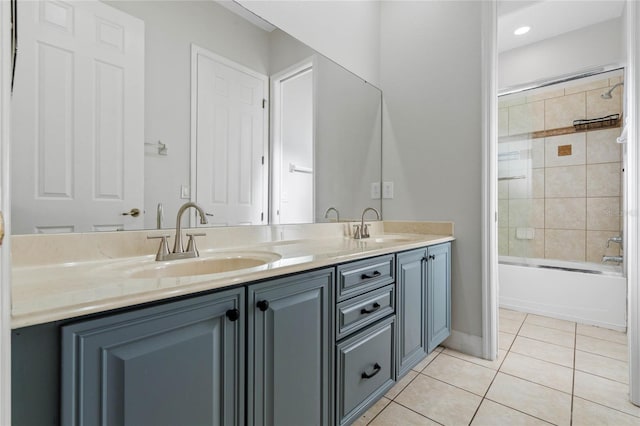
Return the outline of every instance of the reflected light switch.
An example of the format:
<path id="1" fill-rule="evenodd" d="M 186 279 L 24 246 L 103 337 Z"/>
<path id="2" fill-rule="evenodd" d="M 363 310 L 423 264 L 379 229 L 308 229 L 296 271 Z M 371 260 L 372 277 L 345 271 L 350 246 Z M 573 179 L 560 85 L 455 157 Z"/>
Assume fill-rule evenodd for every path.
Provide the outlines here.
<path id="1" fill-rule="evenodd" d="M 394 183 L 392 182 L 383 182 L 382 191 L 382 195 L 384 199 L 393 199 L 394 197 Z"/>
<path id="2" fill-rule="evenodd" d="M 380 182 L 372 182 L 371 185 L 371 199 L 380 199 L 381 195 L 380 188 Z"/>

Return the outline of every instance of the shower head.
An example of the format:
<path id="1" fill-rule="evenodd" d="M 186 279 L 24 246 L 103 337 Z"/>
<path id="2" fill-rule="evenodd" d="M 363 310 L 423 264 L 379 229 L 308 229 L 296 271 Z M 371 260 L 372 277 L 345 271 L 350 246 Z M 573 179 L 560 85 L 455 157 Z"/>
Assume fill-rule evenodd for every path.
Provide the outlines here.
<path id="1" fill-rule="evenodd" d="M 608 91 L 600 95 L 602 99 L 612 99 L 612 93 L 615 88 L 624 84 L 623 82 L 620 82 L 611 87 Z"/>

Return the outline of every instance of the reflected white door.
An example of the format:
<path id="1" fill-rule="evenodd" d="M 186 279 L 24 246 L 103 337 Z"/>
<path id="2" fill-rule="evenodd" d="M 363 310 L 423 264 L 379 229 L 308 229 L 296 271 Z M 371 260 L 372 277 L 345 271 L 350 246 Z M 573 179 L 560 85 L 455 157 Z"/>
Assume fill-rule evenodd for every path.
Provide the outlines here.
<path id="1" fill-rule="evenodd" d="M 192 46 L 192 188 L 196 187 L 194 200 L 213 216 L 209 218 L 209 225 L 242 225 L 266 223 L 267 182 L 266 175 L 266 119 L 267 77 L 197 46 Z"/>
<path id="2" fill-rule="evenodd" d="M 139 229 L 143 226 L 144 82 L 144 22 L 98 1 L 63 2 L 59 0 L 19 3 L 19 50 L 12 107 L 12 137 L 13 233 L 79 232 L 107 230 Z M 135 207 L 141 211 L 139 216 L 122 215 Z"/>
<path id="3" fill-rule="evenodd" d="M 314 184 L 314 91 L 313 66 L 312 61 L 306 61 L 273 76 L 272 80 L 273 100 L 273 165 L 274 175 L 272 179 L 273 188 L 272 195 L 272 211 L 273 223 L 289 224 L 294 223 L 314 223 Z"/>

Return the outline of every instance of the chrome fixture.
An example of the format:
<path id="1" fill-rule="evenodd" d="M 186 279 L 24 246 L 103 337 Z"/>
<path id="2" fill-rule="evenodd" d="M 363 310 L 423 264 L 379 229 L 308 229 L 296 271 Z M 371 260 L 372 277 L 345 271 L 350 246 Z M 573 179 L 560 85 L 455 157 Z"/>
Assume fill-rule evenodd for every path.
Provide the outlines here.
<path id="1" fill-rule="evenodd" d="M 328 219 L 329 212 L 334 211 L 336 214 L 336 222 L 338 222 L 340 221 L 339 217 L 339 213 L 337 209 L 334 207 L 329 207 L 326 211 L 323 218 Z"/>
<path id="2" fill-rule="evenodd" d="M 368 228 L 369 224 L 364 224 L 364 217 L 367 212 L 371 211 L 375 212 L 377 216 L 377 220 L 381 219 L 379 212 L 374 208 L 368 207 L 363 210 L 361 221 L 361 225 L 354 225 L 354 239 L 362 239 L 370 237 Z"/>
<path id="3" fill-rule="evenodd" d="M 200 206 L 193 202 L 187 202 L 181 206 L 177 213 L 176 232 L 173 251 L 169 252 L 167 239 L 170 235 L 150 236 L 146 237 L 149 239 L 161 239 L 160 246 L 156 256 L 156 261 L 161 261 L 194 258 L 199 256 L 194 237 L 207 235 L 203 233 L 190 233 L 186 234 L 189 238 L 186 252 L 184 249 L 182 241 L 181 228 L 181 222 L 182 216 L 187 209 L 192 207 L 196 209 L 200 217 L 200 224 L 208 224 L 207 215 Z"/>
<path id="4" fill-rule="evenodd" d="M 620 82 L 611 87 L 608 91 L 600 95 L 602 99 L 612 99 L 612 92 L 616 87 L 624 85 L 624 83 L 622 82 Z"/>
<path id="5" fill-rule="evenodd" d="M 162 203 L 158 203 L 157 208 L 157 229 L 161 229 L 162 228 L 164 215 L 163 214 L 163 207 Z"/>
<path id="6" fill-rule="evenodd" d="M 610 246 L 610 242 L 619 243 L 617 244 L 622 244 L 623 240 L 622 236 L 616 236 L 608 238 L 607 243 L 607 248 L 611 247 Z"/>
<path id="7" fill-rule="evenodd" d="M 606 256 L 606 255 L 602 257 L 602 263 L 609 262 L 613 262 L 622 263 L 623 261 L 623 257 L 621 256 Z"/>

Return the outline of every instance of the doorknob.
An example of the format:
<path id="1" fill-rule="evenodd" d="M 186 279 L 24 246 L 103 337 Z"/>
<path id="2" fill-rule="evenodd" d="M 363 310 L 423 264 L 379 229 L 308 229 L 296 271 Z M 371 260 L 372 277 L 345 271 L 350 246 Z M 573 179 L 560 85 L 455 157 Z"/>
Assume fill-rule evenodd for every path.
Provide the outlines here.
<path id="1" fill-rule="evenodd" d="M 123 216 L 128 215 L 132 216 L 133 217 L 138 217 L 140 214 L 140 210 L 136 208 L 134 208 L 127 212 L 122 213 Z"/>
<path id="2" fill-rule="evenodd" d="M 5 233 L 4 224 L 4 218 L 2 212 L 0 212 L 0 247 L 2 244 Z"/>

